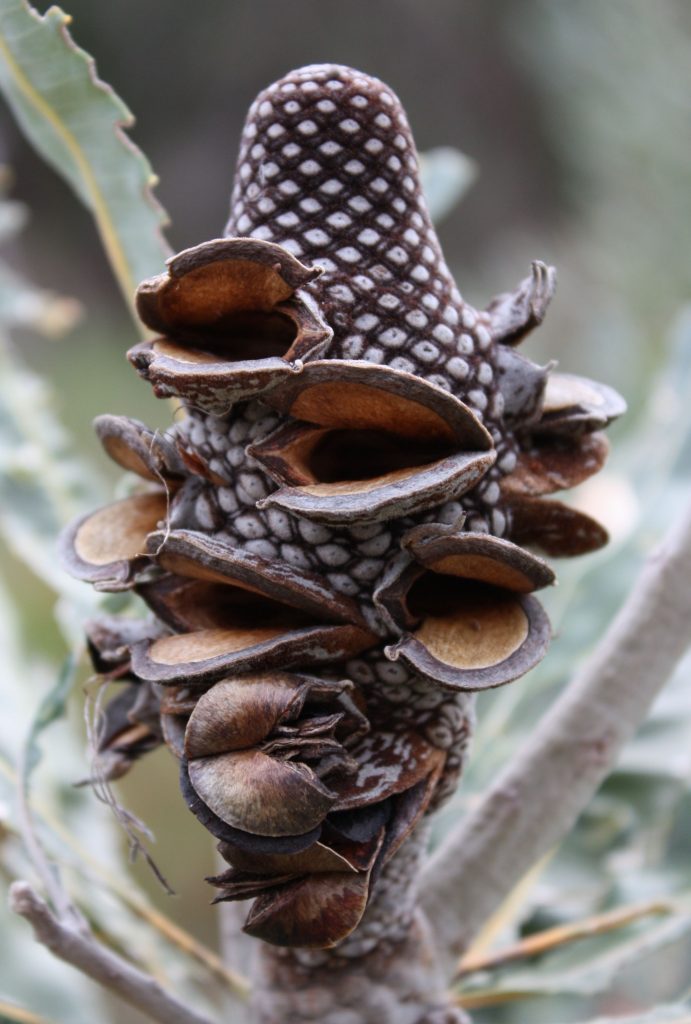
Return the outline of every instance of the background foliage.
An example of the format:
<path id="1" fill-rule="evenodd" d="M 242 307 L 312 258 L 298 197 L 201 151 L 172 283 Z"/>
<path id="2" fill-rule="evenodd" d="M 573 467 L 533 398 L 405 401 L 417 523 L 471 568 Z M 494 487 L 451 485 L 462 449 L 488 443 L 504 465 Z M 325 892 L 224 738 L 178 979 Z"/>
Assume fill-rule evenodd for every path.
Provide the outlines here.
<path id="1" fill-rule="evenodd" d="M 132 136 L 145 149 L 162 179 L 157 194 L 174 217 L 168 236 L 175 249 L 218 235 L 225 218 L 228 186 L 244 111 L 258 89 L 293 66 L 325 59 L 356 65 L 389 81 L 406 104 L 420 148 L 453 147 L 429 155 L 427 187 L 440 218 L 442 242 L 464 292 L 476 306 L 523 276 L 533 256 L 557 264 L 561 291 L 528 354 L 608 381 L 627 395 L 632 412 L 614 433 L 610 467 L 575 498 L 608 524 L 614 541 L 607 551 L 559 568 L 561 584 L 550 597 L 557 637 L 547 661 L 525 681 L 483 699 L 473 761 L 462 789 L 437 823 L 437 840 L 528 736 L 534 722 L 603 630 L 634 580 L 642 558 L 688 497 L 691 462 L 691 314 L 688 272 L 691 190 L 688 186 L 691 10 L 683 0 L 609 0 L 496 2 L 387 0 L 324 6 L 315 0 L 211 2 L 194 18 L 184 0 L 99 4 L 69 0 L 74 39 L 98 58 L 98 73 L 123 95 L 140 120 Z M 85 57 L 65 41 L 65 17 L 54 11 L 25 37 L 21 0 L 1 0 L 0 85 L 35 149 L 26 142 L 8 108 L 0 120 L 3 198 L 0 209 L 0 529 L 7 551 L 0 577 L 0 691 L 0 878 L 32 874 L 19 837 L 18 766 L 35 707 L 55 685 L 93 599 L 88 587 L 72 583 L 55 564 L 54 536 L 68 519 L 126 485 L 103 459 L 89 429 L 90 419 L 102 410 L 133 415 L 164 426 L 171 410 L 155 400 L 122 359 L 136 333 L 103 252 L 109 253 L 121 286 L 159 268 L 165 248 L 158 233 L 161 215 L 144 193 L 152 171 L 115 130 L 128 111 L 114 95 L 94 84 Z M 650 911 L 628 926 L 463 978 L 459 992 L 481 1023 L 571 1024 L 616 1016 L 633 1024 L 689 1018 L 691 913 L 691 691 L 687 659 L 566 844 L 533 872 L 481 938 L 476 953 L 551 926 L 587 919 L 609 909 L 645 906 Z M 139 864 L 127 869 L 125 843 L 106 808 L 73 782 L 87 775 L 82 718 L 82 665 L 63 719 L 38 737 L 44 755 L 30 782 L 36 832 L 97 932 L 210 1012 L 221 1013 L 227 991 L 217 959 L 216 916 L 200 877 L 213 870 L 213 851 L 178 799 L 175 769 L 165 752 L 153 755 L 119 786 L 119 798 L 155 829 L 156 859 L 178 894 L 168 898 Z M 21 1004 L 46 1019 L 74 1024 L 135 1019 L 34 944 L 24 922 L 9 920 L 2 901 L 0 915 L 4 955 L 0 969 L 0 1020 L 20 1019 L 8 1004 Z M 43 103 L 37 104 L 12 68 L 17 59 Z M 63 175 L 52 174 L 36 150 Z"/>

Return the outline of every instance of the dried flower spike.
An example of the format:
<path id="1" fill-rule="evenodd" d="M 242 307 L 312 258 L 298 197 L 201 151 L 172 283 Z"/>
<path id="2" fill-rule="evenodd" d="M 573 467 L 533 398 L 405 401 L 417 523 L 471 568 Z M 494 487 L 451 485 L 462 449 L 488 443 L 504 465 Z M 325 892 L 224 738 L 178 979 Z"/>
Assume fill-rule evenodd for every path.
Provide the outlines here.
<path id="1" fill-rule="evenodd" d="M 141 633 L 108 623 L 99 670 L 126 659 L 129 685 L 157 684 L 163 736 L 180 763 L 183 796 L 198 819 L 218 840 L 229 869 L 212 879 L 221 900 L 254 897 L 246 931 L 274 945 L 330 951 L 293 961 L 305 974 L 414 939 L 414 878 L 428 834 L 421 822 L 456 786 L 472 724 L 473 691 L 514 681 L 541 659 L 549 642 L 549 624 L 533 592 L 553 582 L 553 570 L 523 544 L 554 554 L 578 554 L 605 543 L 604 529 L 588 517 L 544 496 L 579 482 L 602 467 L 607 448 L 599 432 L 625 407 L 607 387 L 537 366 L 512 348 L 542 321 L 555 288 L 555 270 L 535 261 L 530 276 L 479 313 L 463 300 L 446 265 L 420 189 L 417 155 L 403 109 L 385 84 L 348 68 L 322 64 L 293 72 L 263 92 L 252 106 L 244 130 L 227 235 L 174 256 L 166 272 L 140 286 L 137 303 L 143 321 L 160 335 L 133 348 L 129 359 L 159 396 L 179 395 L 187 415 L 161 439 L 133 421 L 102 417 L 97 426 L 107 454 L 145 479 L 140 494 L 80 521 L 64 538 L 71 571 L 106 590 L 134 586 L 157 618 Z M 432 1020 L 436 995 L 419 991 L 420 1020 Z M 278 985 L 288 962 L 277 957 L 268 968 L 268 986 Z"/>

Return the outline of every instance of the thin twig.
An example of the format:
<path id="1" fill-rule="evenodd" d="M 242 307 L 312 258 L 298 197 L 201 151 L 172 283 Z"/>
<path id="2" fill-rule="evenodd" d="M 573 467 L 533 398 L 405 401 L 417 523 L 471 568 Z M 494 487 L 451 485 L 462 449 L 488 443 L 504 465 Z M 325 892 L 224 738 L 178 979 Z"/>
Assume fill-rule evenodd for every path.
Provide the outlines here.
<path id="1" fill-rule="evenodd" d="M 9 1022 L 13 1024 L 54 1024 L 46 1018 L 38 1015 L 20 1006 L 0 1000 L 0 1020 Z"/>
<path id="2" fill-rule="evenodd" d="M 456 961 L 476 932 L 534 863 L 566 835 L 615 762 L 620 749 L 643 721 L 651 705 L 691 641 L 691 508 L 647 561 L 636 586 L 593 654 L 532 734 L 526 746 L 429 861 L 421 879 L 422 905 L 434 923 L 440 952 Z"/>
<path id="3" fill-rule="evenodd" d="M 619 908 L 578 921 L 546 929 L 505 947 L 493 953 L 476 955 L 466 955 L 460 962 L 456 975 L 456 980 L 480 971 L 493 970 L 506 964 L 540 955 L 575 941 L 594 936 L 598 936 L 626 926 L 646 916 L 667 914 L 674 911 L 673 903 L 657 901 L 632 907 Z"/>
<path id="4" fill-rule="evenodd" d="M 171 995 L 153 979 L 99 943 L 85 924 L 64 923 L 55 916 L 45 902 L 27 881 L 15 881 L 10 888 L 9 903 L 12 910 L 29 921 L 33 928 L 37 941 L 48 948 L 56 957 L 70 964 L 160 1024 L 212 1024 L 209 1020 Z"/>
<path id="5" fill-rule="evenodd" d="M 531 999 L 535 997 L 537 993 L 530 991 L 508 991 L 496 989 L 486 989 L 471 993 L 456 995 L 453 999 L 454 1005 L 466 1010 L 471 1010 Z"/>
<path id="6" fill-rule="evenodd" d="M 77 842 L 74 836 L 55 816 L 49 807 L 32 798 L 29 805 L 32 811 L 38 813 L 44 822 L 77 857 L 78 862 L 66 865 L 80 871 L 104 886 L 124 903 L 135 915 L 157 931 L 169 942 L 198 962 L 229 987 L 232 993 L 244 1001 L 248 999 L 250 988 L 249 979 L 225 965 L 219 956 L 179 925 L 157 909 L 149 905 L 136 889 L 121 881 L 95 859 L 91 853 Z M 17 783 L 17 773 L 0 755 L 0 774 L 5 776 L 13 784 Z M 6 830 L 20 837 L 21 833 L 6 822 L 4 826 Z M 235 905 L 231 904 L 220 904 L 219 909 Z"/>

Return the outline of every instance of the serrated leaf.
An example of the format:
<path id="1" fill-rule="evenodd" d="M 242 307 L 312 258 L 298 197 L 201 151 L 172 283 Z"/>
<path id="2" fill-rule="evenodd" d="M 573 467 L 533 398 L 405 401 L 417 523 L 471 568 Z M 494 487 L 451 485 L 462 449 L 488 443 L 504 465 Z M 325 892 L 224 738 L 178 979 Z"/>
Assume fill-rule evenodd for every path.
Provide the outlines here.
<path id="1" fill-rule="evenodd" d="M 129 109 L 108 85 L 98 79 L 93 59 L 75 44 L 66 28 L 70 19 L 59 7 L 52 7 L 42 17 L 23 0 L 0 0 L 0 86 L 22 130 L 36 149 L 70 185 L 92 214 L 116 277 L 128 303 L 132 305 L 135 288 L 140 280 L 158 271 L 169 252 L 160 231 L 166 215 L 150 192 L 155 180 L 148 161 L 123 131 L 134 123 Z"/>
<path id="2" fill-rule="evenodd" d="M 464 196 L 477 177 L 477 165 L 467 156 L 453 147 L 437 147 L 420 154 L 420 170 L 422 187 L 432 220 L 436 223 L 440 222 Z"/>

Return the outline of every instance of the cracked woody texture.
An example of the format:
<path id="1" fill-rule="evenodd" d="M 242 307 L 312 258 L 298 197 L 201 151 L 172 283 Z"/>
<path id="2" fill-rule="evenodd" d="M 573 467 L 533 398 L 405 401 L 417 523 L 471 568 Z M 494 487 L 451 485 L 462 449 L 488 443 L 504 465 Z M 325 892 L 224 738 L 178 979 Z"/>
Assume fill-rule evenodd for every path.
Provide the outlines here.
<path id="1" fill-rule="evenodd" d="M 104 591 L 134 589 L 153 613 L 147 619 L 100 619 L 87 626 L 95 668 L 121 685 L 105 712 L 98 771 L 114 779 L 144 752 L 164 741 L 179 761 L 182 794 L 194 816 L 217 838 L 228 869 L 212 880 L 220 900 L 252 899 L 245 930 L 270 944 L 300 948 L 309 964 L 330 956 L 359 957 L 385 942 L 404 940 L 414 915 L 414 877 L 424 852 L 425 818 L 456 786 L 471 730 L 474 692 L 512 682 L 540 661 L 549 643 L 549 623 L 533 592 L 554 582 L 553 570 L 539 555 L 577 555 L 601 547 L 607 535 L 594 520 L 546 496 L 578 483 L 601 468 L 608 448 L 600 430 L 624 410 L 620 396 L 601 384 L 534 365 L 514 348 L 541 321 L 554 290 L 555 271 L 536 261 L 528 278 L 478 312 L 462 299 L 444 260 L 420 190 L 417 155 L 403 109 L 383 83 L 342 66 L 312 66 L 291 73 L 257 97 L 245 125 L 226 236 L 184 251 L 138 289 L 138 313 L 155 336 L 132 349 L 128 358 L 160 397 L 177 396 L 185 413 L 163 436 L 126 417 L 100 416 L 95 426 L 108 456 L 144 480 L 131 496 L 79 520 L 63 538 L 69 570 Z"/>

